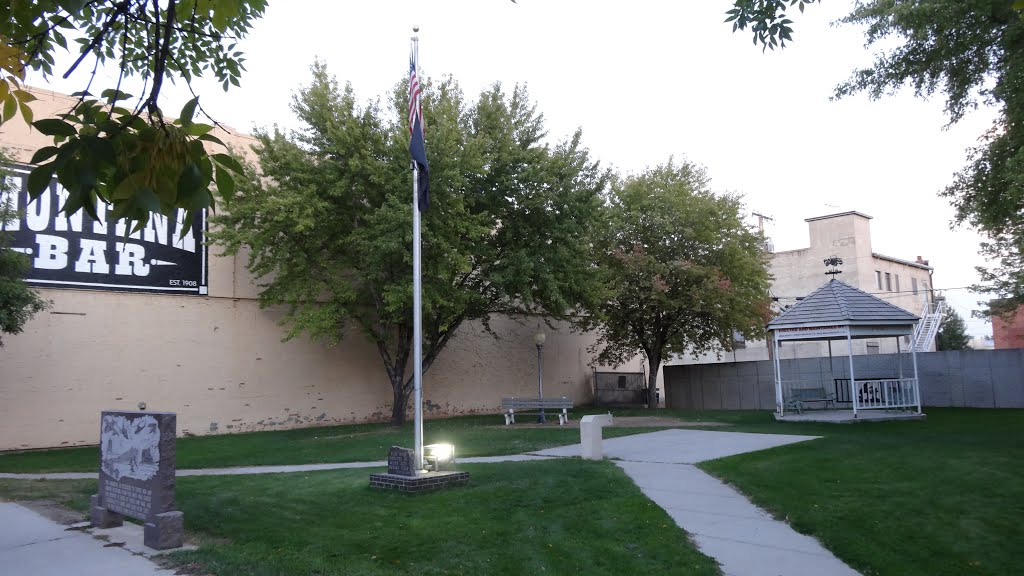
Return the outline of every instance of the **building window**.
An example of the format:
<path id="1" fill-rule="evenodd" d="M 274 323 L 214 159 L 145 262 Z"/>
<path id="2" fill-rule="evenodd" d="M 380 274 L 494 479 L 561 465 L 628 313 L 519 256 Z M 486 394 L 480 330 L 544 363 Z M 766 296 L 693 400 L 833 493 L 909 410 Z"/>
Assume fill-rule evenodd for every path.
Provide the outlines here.
<path id="1" fill-rule="evenodd" d="M 866 342 L 866 350 L 867 354 L 879 354 L 879 342 Z"/>
<path id="2" fill-rule="evenodd" d="M 895 276 L 895 290 L 896 292 L 900 292 L 900 283 L 898 274 L 896 275 Z"/>
<path id="3" fill-rule="evenodd" d="M 912 278 L 912 291 L 914 295 L 918 294 L 918 287 L 917 280 L 916 278 Z"/>
<path id="4" fill-rule="evenodd" d="M 881 271 L 876 271 L 876 283 L 877 289 L 881 290 L 882 288 L 882 275 Z"/>
<path id="5" fill-rule="evenodd" d="M 891 275 L 890 273 L 885 273 L 885 290 L 891 292 L 892 290 Z"/>
<path id="6" fill-rule="evenodd" d="M 733 349 L 742 349 L 746 348 L 745 338 L 739 331 L 735 330 L 733 332 Z"/>

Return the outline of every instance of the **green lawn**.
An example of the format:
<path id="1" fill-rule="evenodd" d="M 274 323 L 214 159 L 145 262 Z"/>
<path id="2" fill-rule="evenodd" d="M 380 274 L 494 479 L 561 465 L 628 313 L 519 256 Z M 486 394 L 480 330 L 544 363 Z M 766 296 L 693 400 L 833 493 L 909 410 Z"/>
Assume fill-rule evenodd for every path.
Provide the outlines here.
<path id="1" fill-rule="evenodd" d="M 48 501 L 82 513 L 83 520 L 88 517 L 90 495 L 97 494 L 97 480 L 63 480 L 59 481 L 43 480 L 14 480 L 0 478 L 0 500 L 21 501 Z"/>
<path id="2" fill-rule="evenodd" d="M 715 562 L 696 551 L 685 535 L 664 511 L 649 501 L 623 472 L 610 462 L 593 462 L 571 459 L 561 460 L 459 466 L 471 473 L 471 485 L 417 496 L 369 489 L 366 469 L 237 477 L 187 477 L 178 479 L 178 508 L 185 513 L 187 533 L 201 542 L 199 551 L 173 554 L 170 561 L 192 573 L 231 576 L 458 574 L 474 575 L 535 574 L 586 574 L 616 576 L 634 574 L 683 575 L 719 575 Z M 78 493 L 72 505 L 82 509 L 95 485 L 95 481 L 0 481 L 0 496 L 5 488 L 44 495 Z"/>
<path id="3" fill-rule="evenodd" d="M 413 441 L 413 428 L 411 424 L 398 428 L 385 424 L 361 424 L 340 426 L 181 438 L 177 442 L 177 466 L 181 469 L 258 465 L 302 464 L 385 460 L 390 445 L 411 446 Z M 544 428 L 526 428 L 519 426 L 504 426 L 501 415 L 488 415 L 429 420 L 424 425 L 425 443 L 446 442 L 455 444 L 458 457 L 516 454 L 579 442 L 579 430 L 551 424 Z M 35 472 L 97 471 L 99 459 L 98 446 L 76 448 L 0 453 L 0 472 L 26 473 Z M 605 430 L 606 438 L 652 431 L 659 428 L 610 428 Z M 574 419 L 588 411 L 574 412 Z M 630 410 L 629 414 L 644 413 Z"/>
<path id="4" fill-rule="evenodd" d="M 999 575 L 1019 573 L 1024 565 L 1024 425 L 1024 410 L 928 409 L 926 422 L 869 423 L 852 425 L 817 425 L 785 426 L 782 430 L 825 435 L 822 439 L 705 463 L 701 468 L 728 481 L 769 511 L 786 520 L 798 531 L 817 536 L 832 552 L 866 575 L 922 576 Z M 737 427 L 758 429 L 757 423 Z"/>
<path id="5" fill-rule="evenodd" d="M 368 492 L 365 470 L 259 477 L 181 478 L 179 484 L 180 506 L 190 517 L 188 531 L 208 535 L 211 545 L 188 557 L 219 574 L 247 573 L 250 561 L 268 568 L 260 574 L 287 574 L 275 568 L 278 556 L 298 563 L 306 573 L 333 574 L 332 553 L 343 554 L 355 574 L 399 573 L 412 562 L 426 573 L 573 573 L 621 554 L 637 553 L 644 564 L 601 564 L 606 573 L 664 573 L 657 563 L 665 560 L 645 547 L 661 530 L 641 531 L 655 517 L 633 517 L 633 513 L 665 515 L 640 496 L 618 470 L 608 465 L 573 460 L 471 466 L 473 486 L 421 498 Z M 822 439 L 705 463 L 702 468 L 732 484 L 799 531 L 816 536 L 838 556 L 865 575 L 921 576 L 1018 574 L 1024 556 L 1024 410 L 932 409 L 926 421 L 841 425 L 776 423 L 767 412 L 657 412 L 686 419 L 730 423 L 720 430 L 819 435 Z M 381 459 L 390 444 L 409 445 L 412 430 L 368 425 L 228 436 L 181 439 L 178 464 L 183 467 Z M 427 422 L 427 441 L 454 440 L 461 455 L 508 454 L 579 441 L 577 429 L 533 429 L 496 427 L 492 416 Z M 78 449 L 0 456 L 0 470 L 95 470 L 95 452 Z M 95 483 L 0 481 L 0 496 L 11 498 L 46 497 L 82 508 Z M 416 502 L 424 502 L 440 518 L 448 508 L 482 527 L 478 542 L 451 519 L 429 524 Z M 579 546 L 575 534 L 585 532 L 616 553 L 588 552 L 560 554 L 557 550 Z M 399 533 L 416 534 L 417 544 L 406 553 L 394 543 Z M 453 543 L 437 548 L 448 563 L 427 559 L 434 538 Z M 306 519 L 331 538 L 306 534 L 298 520 Z M 651 430 L 610 428 L 608 436 Z M 394 534 L 383 517 L 403 525 Z M 650 414 L 645 411 L 618 411 L 618 416 Z M 669 521 L 672 542 L 681 535 Z M 552 544 L 552 557 L 537 542 Z"/>

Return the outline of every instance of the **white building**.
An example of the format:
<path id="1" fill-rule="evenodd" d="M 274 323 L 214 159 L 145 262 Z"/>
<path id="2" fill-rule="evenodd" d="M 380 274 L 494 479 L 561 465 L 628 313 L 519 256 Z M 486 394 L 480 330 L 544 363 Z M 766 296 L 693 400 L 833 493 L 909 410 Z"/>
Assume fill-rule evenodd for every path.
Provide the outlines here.
<path id="1" fill-rule="evenodd" d="M 837 269 L 842 272 L 835 276 L 844 282 L 915 314 L 927 322 L 917 345 L 918 352 L 934 350 L 933 326 L 936 331 L 940 317 L 936 310 L 942 299 L 933 293 L 932 268 L 919 255 L 916 260 L 902 259 L 873 252 L 869 216 L 853 211 L 808 218 L 810 247 L 772 253 L 770 267 L 772 279 L 771 294 L 778 310 L 785 310 L 830 280 L 827 270 Z M 671 364 L 684 364 L 764 360 L 769 359 L 769 348 L 764 340 L 737 342 L 734 350 L 697 356 L 685 355 L 674 358 Z M 780 358 L 828 356 L 828 344 L 821 342 L 786 343 L 780 351 Z M 896 342 L 889 338 L 880 340 L 860 340 L 855 342 L 854 354 L 888 353 L 896 352 Z M 825 260 L 837 256 L 843 263 L 827 267 Z M 901 344 L 903 350 L 909 349 L 912 338 L 905 338 Z"/>

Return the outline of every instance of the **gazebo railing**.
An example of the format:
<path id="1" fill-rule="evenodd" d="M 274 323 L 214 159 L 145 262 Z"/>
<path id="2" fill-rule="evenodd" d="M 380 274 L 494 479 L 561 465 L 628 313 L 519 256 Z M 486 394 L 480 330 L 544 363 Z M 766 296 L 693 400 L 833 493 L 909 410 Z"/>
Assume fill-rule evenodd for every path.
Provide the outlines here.
<path id="1" fill-rule="evenodd" d="M 804 379 L 796 380 L 781 380 L 783 398 L 787 398 L 792 394 L 792 390 L 796 388 L 801 389 L 823 387 L 823 385 L 818 380 Z"/>
<path id="2" fill-rule="evenodd" d="M 855 408 L 859 410 L 880 409 L 890 409 L 916 407 L 919 403 L 919 391 L 917 378 L 896 378 L 893 379 L 855 380 L 853 400 Z"/>
<path id="3" fill-rule="evenodd" d="M 834 408 L 834 396 L 831 389 L 827 385 L 821 381 L 816 379 L 797 379 L 793 380 L 781 380 L 782 402 L 788 408 L 792 408 L 792 399 L 796 396 L 801 398 L 809 404 L 816 401 L 814 400 L 807 400 L 808 394 L 803 394 L 798 396 L 794 394 L 794 389 L 800 389 L 800 391 L 819 390 L 822 392 L 821 397 L 816 399 L 820 403 L 815 405 L 815 408 L 819 407 L 823 408 L 828 407 Z M 831 404 L 826 404 L 824 401 L 827 396 L 830 400 Z"/>

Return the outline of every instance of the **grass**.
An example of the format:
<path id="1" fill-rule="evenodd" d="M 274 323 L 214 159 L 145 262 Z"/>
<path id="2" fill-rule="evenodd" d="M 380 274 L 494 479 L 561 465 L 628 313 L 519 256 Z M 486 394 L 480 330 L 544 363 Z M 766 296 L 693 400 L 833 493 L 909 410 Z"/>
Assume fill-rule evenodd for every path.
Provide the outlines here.
<path id="1" fill-rule="evenodd" d="M 177 507 L 184 512 L 188 534 L 202 542 L 199 551 L 172 554 L 171 561 L 190 573 L 264 576 L 315 575 L 484 574 L 618 574 L 719 575 L 715 562 L 696 551 L 683 532 L 664 511 L 649 501 L 623 472 L 611 463 L 564 460 L 460 466 L 471 473 L 470 486 L 416 496 L 369 489 L 367 470 L 350 470 L 237 477 L 187 477 L 178 479 Z M 28 486 L 34 490 L 65 492 L 68 481 L 36 481 Z M 75 506 L 81 507 L 96 484 L 92 480 L 72 485 L 82 495 Z"/>
<path id="2" fill-rule="evenodd" d="M 412 424 L 398 428 L 383 423 L 339 426 L 181 438 L 177 442 L 176 462 L 179 469 L 243 466 L 301 464 L 364 461 L 380 461 L 386 459 L 388 448 L 393 445 L 410 446 L 413 438 Z M 501 415 L 488 415 L 429 420 L 425 424 L 425 443 L 446 442 L 455 443 L 458 457 L 516 454 L 579 442 L 579 430 L 551 424 L 544 428 L 505 427 Z M 97 471 L 100 452 L 96 446 L 74 448 L 0 453 L 0 472 L 27 473 Z M 605 438 L 653 431 L 659 428 L 610 428 L 605 430 Z M 629 410 L 628 414 L 643 413 Z"/>
<path id="3" fill-rule="evenodd" d="M 70 509 L 83 513 L 83 518 L 88 515 L 90 496 L 97 493 L 97 480 L 64 480 L 60 481 L 38 480 L 13 480 L 0 478 L 0 499 L 5 499 L 13 501 L 48 501 Z"/>
<path id="4" fill-rule="evenodd" d="M 786 520 L 797 530 L 818 537 L 828 549 L 865 575 L 933 576 L 1018 574 L 1024 558 L 1020 545 L 1024 538 L 1024 410 L 929 409 L 927 421 L 859 424 L 844 426 L 814 425 L 784 426 L 786 432 L 824 434 L 821 439 L 704 463 L 700 467 L 734 485 L 759 505 Z M 757 422 L 742 428 L 759 428 Z"/>
<path id="5" fill-rule="evenodd" d="M 574 460 L 463 466 L 473 472 L 473 487 L 422 497 L 367 492 L 366 470 L 258 477 L 180 478 L 179 501 L 187 514 L 189 531 L 209 536 L 212 544 L 185 558 L 218 573 L 289 574 L 284 565 L 295 561 L 303 574 L 333 574 L 337 567 L 333 554 L 341 554 L 353 574 L 385 574 L 416 570 L 426 573 L 575 573 L 585 569 L 606 573 L 671 573 L 658 563 L 666 560 L 647 545 L 654 539 L 677 555 L 682 535 L 662 513 L 611 465 Z M 660 412 L 656 415 L 729 423 L 724 430 L 817 435 L 822 439 L 705 463 L 700 467 L 730 483 L 797 530 L 818 537 L 825 546 L 864 575 L 992 575 L 1017 573 L 1024 560 L 1019 544 L 1024 537 L 1024 410 L 929 409 L 927 421 L 844 424 L 776 423 L 767 412 Z M 412 430 L 366 425 L 180 440 L 180 466 L 268 463 L 352 459 L 379 460 L 390 443 L 408 445 Z M 579 441 L 576 429 L 533 429 L 496 427 L 492 416 L 427 422 L 427 441 L 454 439 L 462 456 L 513 453 Z M 28 498 L 37 492 L 80 506 L 95 484 L 34 483 L 0 480 L 0 496 Z M 1 456 L 0 469 L 50 467 L 68 471 L 80 452 L 66 450 Z M 606 436 L 653 430 L 606 428 Z M 414 539 L 408 550 L 396 543 L 406 534 Z M 672 569 L 690 566 L 690 560 L 671 560 Z M 617 415 L 651 415 L 645 411 L 617 411 Z M 591 539 L 612 551 L 579 543 Z M 462 528 L 462 522 L 480 529 L 479 535 Z M 89 459 L 87 470 L 94 470 L 95 453 Z M 316 525 L 316 535 L 303 525 Z"/>

